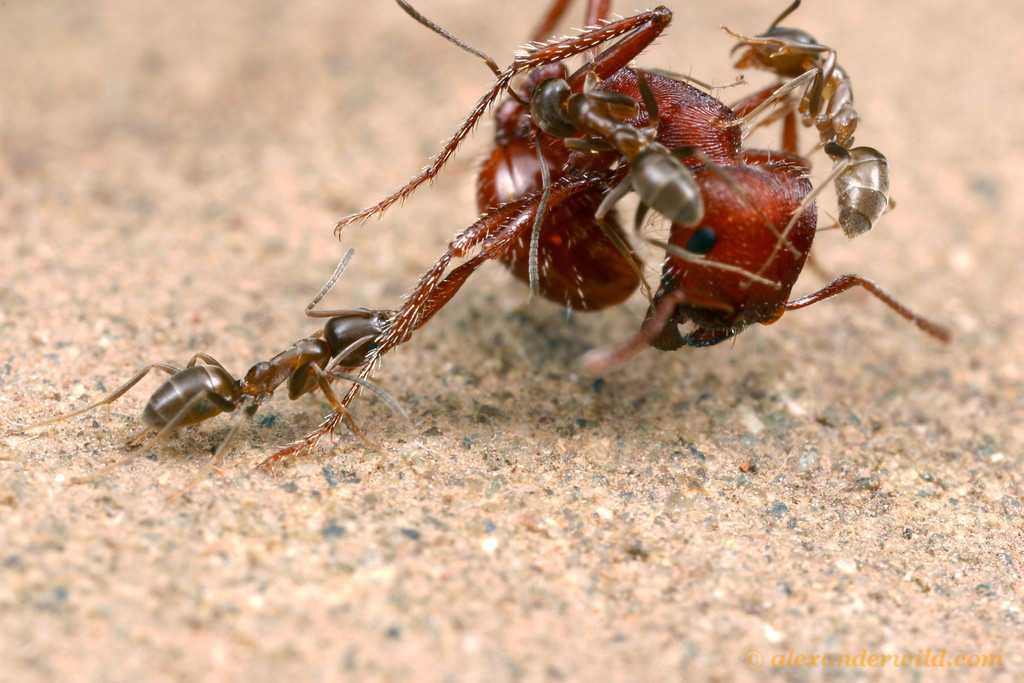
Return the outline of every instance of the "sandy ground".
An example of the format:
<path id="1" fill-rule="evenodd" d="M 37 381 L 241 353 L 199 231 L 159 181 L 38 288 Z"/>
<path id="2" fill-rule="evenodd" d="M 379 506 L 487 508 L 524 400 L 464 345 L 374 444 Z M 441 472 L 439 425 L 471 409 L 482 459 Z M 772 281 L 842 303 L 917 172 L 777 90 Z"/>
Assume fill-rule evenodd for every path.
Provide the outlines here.
<path id="1" fill-rule="evenodd" d="M 899 209 L 857 242 L 823 233 L 816 253 L 832 272 L 861 272 L 956 330 L 953 346 L 938 345 L 861 293 L 815 306 L 715 349 L 647 354 L 598 384 L 578 371 L 580 354 L 635 330 L 644 302 L 570 320 L 554 305 L 536 302 L 498 266 L 487 267 L 413 343 L 391 356 L 378 378 L 414 415 L 409 425 L 372 400 L 359 404 L 358 415 L 387 452 L 371 453 L 350 437 L 273 475 L 251 471 L 261 457 L 315 426 L 327 409 L 322 399 L 274 400 L 241 435 L 226 470 L 174 503 L 166 500 L 198 474 L 231 422 L 225 418 L 184 433 L 91 485 L 67 484 L 122 457 L 155 377 L 115 405 L 31 439 L 0 439 L 0 681 L 359 680 L 936 680 L 1019 680 L 1023 677 L 1024 343 L 1020 234 L 1024 197 L 1015 191 L 1024 159 L 1021 5 L 942 0 L 928 3 L 810 3 L 797 22 L 833 46 L 856 81 L 862 140 L 890 157 Z M 237 373 L 316 328 L 301 313 L 344 249 L 330 232 L 335 218 L 381 196 L 417 170 L 490 82 L 483 66 L 428 34 L 387 2 L 73 2 L 10 0 L 0 3 L 0 405 L 4 423 L 41 419 L 108 392 L 143 363 L 209 351 Z M 331 306 L 394 306 L 453 233 L 473 219 L 473 161 L 489 144 L 485 126 L 440 181 L 385 219 L 348 233 L 357 258 L 329 302 Z M 723 23 L 752 33 L 765 27 L 780 5 L 734 1 L 680 4 L 668 35 L 640 61 L 722 83 L 732 79 Z M 422 0 L 419 6 L 506 63 L 545 4 Z M 964 668 L 872 666 L 865 657 L 841 670 L 779 665 L 779 656 L 917 654 L 999 655 L 998 665 Z M 806 272 L 798 293 L 821 285 Z"/>

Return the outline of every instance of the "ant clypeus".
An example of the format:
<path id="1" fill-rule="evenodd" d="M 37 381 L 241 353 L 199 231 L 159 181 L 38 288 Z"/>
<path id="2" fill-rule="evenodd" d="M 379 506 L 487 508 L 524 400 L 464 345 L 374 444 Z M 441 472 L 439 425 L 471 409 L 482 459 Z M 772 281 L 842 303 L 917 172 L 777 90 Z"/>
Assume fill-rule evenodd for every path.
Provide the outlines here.
<path id="1" fill-rule="evenodd" d="M 835 52 L 798 31 L 777 26 L 799 3 L 786 10 L 762 39 L 743 39 L 756 57 L 780 54 L 788 59 L 756 62 L 786 77 L 793 61 L 807 74 L 786 86 L 765 88 L 730 107 L 680 77 L 628 65 L 667 28 L 673 13 L 663 6 L 610 22 L 611 0 L 587 0 L 585 30 L 577 36 L 542 42 L 568 8 L 570 0 L 554 0 L 529 45 L 506 69 L 420 14 L 405 0 L 395 1 L 416 20 L 487 63 L 497 80 L 426 169 L 385 199 L 338 222 L 336 231 L 381 213 L 436 176 L 487 110 L 506 92 L 496 111 L 494 147 L 478 174 L 477 199 L 482 216 L 455 237 L 396 312 L 387 317 L 382 334 L 361 368 L 360 377 L 369 378 L 386 352 L 405 342 L 453 297 L 474 271 L 487 260 L 499 260 L 536 293 L 575 310 L 599 310 L 625 301 L 643 282 L 641 263 L 619 224 L 614 205 L 633 190 L 640 202 L 635 228 L 650 207 L 672 222 L 666 253 L 660 285 L 639 333 L 615 350 L 592 353 L 585 362 L 595 373 L 611 368 L 648 344 L 663 349 L 718 344 L 754 323 L 772 324 L 787 311 L 805 307 L 860 286 L 931 336 L 947 342 L 948 331 L 907 309 L 868 279 L 845 274 L 817 292 L 791 301 L 788 297 L 810 251 L 817 224 L 809 162 L 796 152 L 795 112 L 787 111 L 781 151 L 743 149 L 742 139 L 764 111 L 802 85 L 809 86 L 800 113 L 814 118 L 828 153 L 840 161 L 829 178 L 838 182 L 844 216 L 859 214 L 869 225 L 880 216 L 879 195 L 888 200 L 888 177 L 884 157 L 842 146 L 851 144 L 853 113 L 848 77 L 835 62 Z M 276 453 L 265 465 L 311 448 L 346 415 L 338 411 L 302 440 Z M 571 73 L 564 60 L 579 54 L 590 55 L 582 66 Z M 354 384 L 341 402 L 347 407 L 360 391 Z M 851 219 L 848 235 L 865 230 Z M 695 325 L 685 336 L 677 328 L 685 322 Z M 467 259 L 449 271 L 454 259 Z"/>

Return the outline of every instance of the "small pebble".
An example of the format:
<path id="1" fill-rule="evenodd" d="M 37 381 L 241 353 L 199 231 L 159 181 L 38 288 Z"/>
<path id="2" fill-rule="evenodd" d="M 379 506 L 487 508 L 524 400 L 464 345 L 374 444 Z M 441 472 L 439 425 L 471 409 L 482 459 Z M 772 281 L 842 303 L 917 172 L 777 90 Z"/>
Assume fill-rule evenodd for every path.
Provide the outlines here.
<path id="1" fill-rule="evenodd" d="M 776 644 L 780 642 L 785 638 L 784 634 L 773 627 L 769 624 L 765 623 L 763 627 L 764 638 L 771 644 Z"/>
<path id="2" fill-rule="evenodd" d="M 857 564 L 855 560 L 847 559 L 840 559 L 835 562 L 835 567 L 845 574 L 853 574 L 857 572 Z"/>
<path id="3" fill-rule="evenodd" d="M 325 525 L 322 530 L 322 535 L 325 540 L 331 540 L 341 538 L 346 534 L 346 529 L 332 520 Z"/>
<path id="4" fill-rule="evenodd" d="M 761 420 L 749 406 L 743 406 L 738 409 L 738 414 L 741 425 L 750 433 L 756 435 L 760 433 L 764 430 L 765 426 Z"/>

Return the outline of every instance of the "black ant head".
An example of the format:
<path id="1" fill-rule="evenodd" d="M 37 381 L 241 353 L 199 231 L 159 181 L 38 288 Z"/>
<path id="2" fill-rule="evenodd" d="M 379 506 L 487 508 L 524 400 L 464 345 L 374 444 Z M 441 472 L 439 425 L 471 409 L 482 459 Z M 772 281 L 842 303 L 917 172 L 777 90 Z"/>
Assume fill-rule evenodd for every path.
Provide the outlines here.
<path id="1" fill-rule="evenodd" d="M 777 41 L 769 45 L 755 45 L 745 41 L 738 42 L 732 49 L 731 54 L 747 48 L 735 64 L 736 68 L 741 69 L 753 67 L 769 70 L 785 77 L 796 77 L 806 70 L 806 53 L 799 47 L 817 45 L 818 41 L 805 30 L 779 25 L 784 20 L 799 8 L 801 1 L 795 0 L 776 18 L 765 32 L 754 37 L 758 40 Z"/>
<path id="2" fill-rule="evenodd" d="M 547 81 L 558 79 L 565 80 L 568 76 L 568 68 L 562 63 L 541 65 L 533 69 L 512 90 L 513 96 L 505 100 L 498 108 L 495 115 L 495 143 L 501 146 L 506 145 L 516 139 L 529 139 L 531 134 L 530 103 L 538 86 Z"/>

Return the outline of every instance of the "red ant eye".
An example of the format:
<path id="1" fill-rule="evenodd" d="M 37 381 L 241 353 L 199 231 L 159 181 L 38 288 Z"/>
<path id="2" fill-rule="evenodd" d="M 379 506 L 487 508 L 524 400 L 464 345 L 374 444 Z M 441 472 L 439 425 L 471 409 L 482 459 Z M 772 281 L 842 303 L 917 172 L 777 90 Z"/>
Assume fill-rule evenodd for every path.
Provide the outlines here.
<path id="1" fill-rule="evenodd" d="M 685 249 L 692 253 L 702 255 L 707 254 L 715 245 L 717 241 L 717 236 L 714 230 L 710 227 L 702 226 L 696 230 L 687 242 Z"/>

